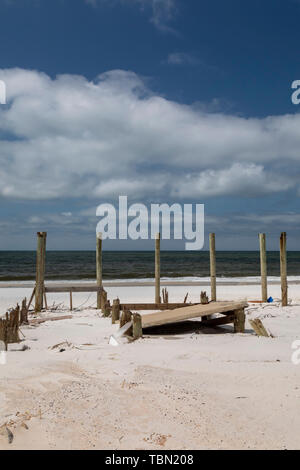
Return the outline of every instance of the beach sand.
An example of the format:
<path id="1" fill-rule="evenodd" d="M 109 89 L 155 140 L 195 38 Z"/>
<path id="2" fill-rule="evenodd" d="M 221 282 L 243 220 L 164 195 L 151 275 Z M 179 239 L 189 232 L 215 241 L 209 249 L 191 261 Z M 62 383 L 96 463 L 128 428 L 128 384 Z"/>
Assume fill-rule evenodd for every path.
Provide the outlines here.
<path id="1" fill-rule="evenodd" d="M 280 295 L 280 286 L 270 286 L 269 294 L 276 300 L 273 304 L 252 304 L 247 310 L 246 334 L 234 334 L 231 325 L 222 328 L 198 330 L 195 322 L 166 327 L 135 342 L 123 338 L 117 347 L 109 345 L 110 336 L 118 330 L 118 325 L 112 325 L 110 319 L 102 318 L 99 311 L 95 310 L 95 294 L 74 294 L 74 318 L 22 327 L 24 341 L 17 345 L 10 345 L 6 365 L 0 365 L 0 449 L 265 449 L 281 449 L 300 448 L 300 416 L 298 412 L 300 401 L 300 366 L 292 362 L 292 343 L 300 337 L 300 293 L 298 285 L 289 288 L 290 306 L 282 308 L 277 300 Z M 108 287 L 108 296 L 111 300 L 118 296 L 123 302 L 138 301 L 153 301 L 154 287 Z M 260 299 L 260 286 L 218 286 L 218 300 Z M 0 313 L 30 295 L 31 288 L 0 288 Z M 169 297 L 172 302 L 182 301 L 188 291 L 190 301 L 198 301 L 201 287 L 169 286 Z M 57 309 L 44 315 L 62 316 L 68 314 L 68 294 L 50 294 L 47 304 Z M 259 317 L 275 338 L 255 337 L 247 319 Z M 13 435 L 13 441 L 9 444 L 7 427 Z M 22 351 L 25 344 L 29 349 Z"/>

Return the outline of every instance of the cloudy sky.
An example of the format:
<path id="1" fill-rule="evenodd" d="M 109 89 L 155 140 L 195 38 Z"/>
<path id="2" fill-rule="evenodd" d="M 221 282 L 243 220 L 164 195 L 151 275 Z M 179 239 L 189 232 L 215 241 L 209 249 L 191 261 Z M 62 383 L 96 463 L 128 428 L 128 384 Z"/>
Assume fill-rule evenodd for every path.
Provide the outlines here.
<path id="1" fill-rule="evenodd" d="M 300 107 L 291 103 L 292 82 L 300 78 L 299 43 L 300 2 L 296 0 L 243 1 L 235 0 L 83 0 L 0 0 L 0 77 L 7 85 L 7 105 L 0 105 L 0 249 L 34 249 L 36 231 L 48 231 L 48 248 L 53 249 L 93 249 L 95 244 L 96 206 L 104 202 L 115 203 L 119 195 L 128 195 L 129 202 L 160 203 L 205 203 L 206 232 L 216 231 L 218 249 L 258 249 L 257 232 L 267 232 L 269 249 L 277 249 L 280 231 L 288 231 L 289 249 L 300 250 Z M 112 249 L 151 248 L 152 244 L 116 242 L 107 242 L 106 247 Z M 182 248 L 183 243 L 164 243 L 163 248 Z"/>

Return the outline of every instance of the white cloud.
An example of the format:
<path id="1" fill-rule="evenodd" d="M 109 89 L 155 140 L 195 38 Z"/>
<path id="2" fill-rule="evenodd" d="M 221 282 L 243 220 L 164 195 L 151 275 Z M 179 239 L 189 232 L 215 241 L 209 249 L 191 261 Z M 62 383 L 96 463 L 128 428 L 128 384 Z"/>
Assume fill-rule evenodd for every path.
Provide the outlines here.
<path id="1" fill-rule="evenodd" d="M 140 199 L 147 198 L 165 200 L 171 197 L 191 199 L 225 195 L 256 196 L 284 191 L 297 186 L 300 167 L 300 114 L 268 117 L 263 119 L 250 119 L 226 114 L 207 112 L 196 107 L 183 105 L 154 94 L 144 84 L 141 78 L 132 72 L 118 70 L 105 73 L 92 82 L 80 76 L 65 75 L 52 79 L 44 73 L 19 69 L 0 70 L 0 78 L 7 83 L 8 109 L 0 106 L 0 133 L 8 138 L 0 140 L 0 196 L 7 198 L 38 199 L 50 199 L 68 197 L 92 198 L 96 200 L 126 194 Z"/>

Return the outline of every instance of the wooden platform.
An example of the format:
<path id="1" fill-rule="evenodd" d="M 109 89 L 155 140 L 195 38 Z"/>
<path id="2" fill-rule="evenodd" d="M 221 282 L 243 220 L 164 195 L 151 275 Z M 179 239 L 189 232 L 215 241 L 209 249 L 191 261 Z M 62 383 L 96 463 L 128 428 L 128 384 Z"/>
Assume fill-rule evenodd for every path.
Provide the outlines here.
<path id="1" fill-rule="evenodd" d="M 234 323 L 236 333 L 237 332 L 244 332 L 245 317 L 244 310 L 248 305 L 245 301 L 241 302 L 212 302 L 206 305 L 199 304 L 170 310 L 161 311 L 149 314 L 145 314 L 141 315 L 141 320 L 143 329 L 155 326 L 176 323 L 190 319 L 204 317 L 205 324 L 209 325 L 211 321 L 214 325 L 230 323 Z M 216 319 L 209 320 L 209 316 L 217 313 L 225 315 L 224 316 Z"/>

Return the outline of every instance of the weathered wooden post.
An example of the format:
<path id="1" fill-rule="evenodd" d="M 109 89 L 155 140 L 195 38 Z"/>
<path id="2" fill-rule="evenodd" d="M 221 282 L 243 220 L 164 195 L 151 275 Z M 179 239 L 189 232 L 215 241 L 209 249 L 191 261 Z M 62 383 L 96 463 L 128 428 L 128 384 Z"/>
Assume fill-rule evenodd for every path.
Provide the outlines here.
<path id="1" fill-rule="evenodd" d="M 160 233 L 156 233 L 155 244 L 155 303 L 157 304 L 161 303 L 160 300 L 160 249 Z"/>
<path id="2" fill-rule="evenodd" d="M 37 232 L 37 242 L 36 265 L 36 275 L 35 298 L 35 313 L 41 312 L 43 305 L 44 286 L 45 268 L 46 246 L 46 242 L 47 232 Z"/>
<path id="3" fill-rule="evenodd" d="M 280 238 L 280 260 L 281 282 L 281 286 L 282 302 L 282 306 L 287 306 L 288 304 L 288 295 L 287 274 L 287 265 L 286 244 L 286 232 L 282 232 Z"/>
<path id="4" fill-rule="evenodd" d="M 120 318 L 120 301 L 118 298 L 113 300 L 112 311 L 112 324 L 115 324 Z"/>
<path id="5" fill-rule="evenodd" d="M 133 323 L 133 328 L 132 326 L 133 334 L 133 339 L 135 340 L 141 338 L 143 334 L 142 329 L 142 322 L 141 315 L 137 313 L 133 313 L 132 317 Z"/>
<path id="6" fill-rule="evenodd" d="M 210 233 L 209 237 L 210 257 L 210 267 L 211 287 L 211 301 L 216 301 L 216 264 L 215 243 L 215 235 L 214 233 Z"/>
<path id="7" fill-rule="evenodd" d="M 267 302 L 268 297 L 267 292 L 267 267 L 266 246 L 266 235 L 262 233 L 259 234 L 260 251 L 260 255 L 261 277 L 261 282 L 262 300 L 263 302 Z"/>
<path id="8" fill-rule="evenodd" d="M 96 271 L 97 285 L 98 287 L 102 287 L 102 234 L 103 233 L 99 232 L 96 237 Z M 99 290 L 97 293 L 97 309 L 101 309 L 101 293 Z"/>

